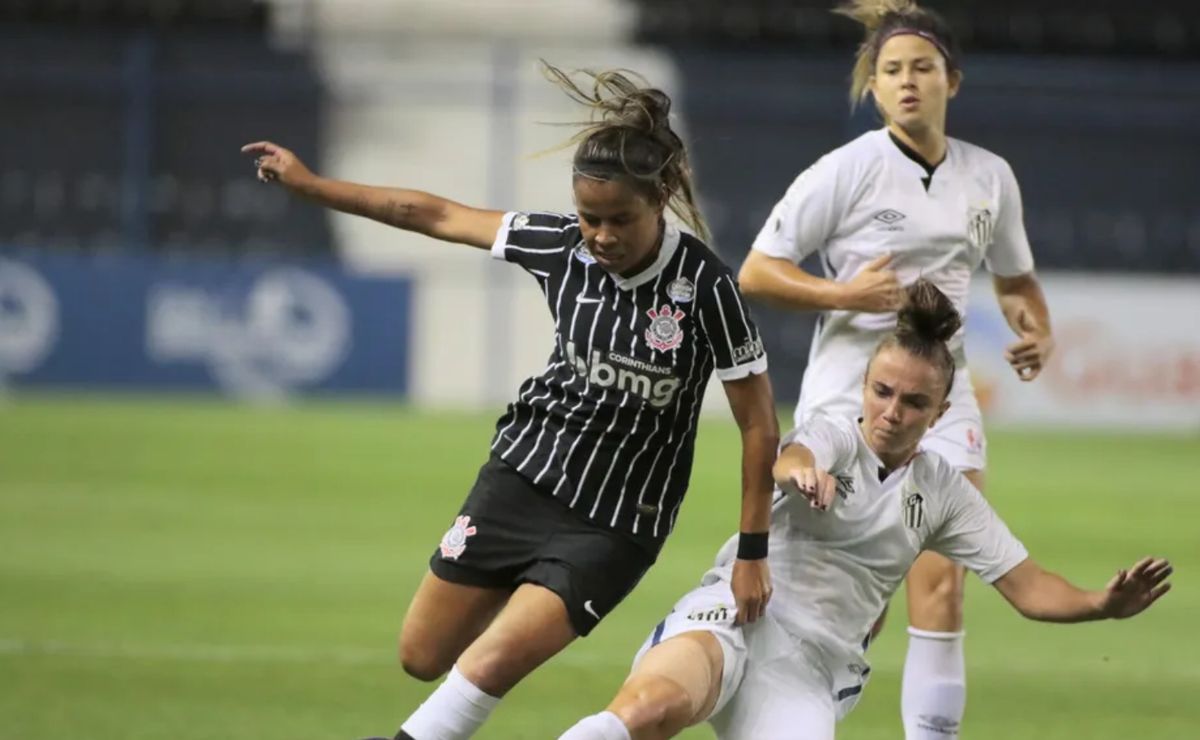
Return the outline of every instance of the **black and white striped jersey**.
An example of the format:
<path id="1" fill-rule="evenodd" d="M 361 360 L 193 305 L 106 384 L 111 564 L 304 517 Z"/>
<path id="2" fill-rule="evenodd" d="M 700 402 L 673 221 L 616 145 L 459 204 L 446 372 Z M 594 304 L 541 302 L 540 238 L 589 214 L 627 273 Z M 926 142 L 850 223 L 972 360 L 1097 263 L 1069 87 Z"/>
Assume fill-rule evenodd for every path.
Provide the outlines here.
<path id="1" fill-rule="evenodd" d="M 544 372 L 527 380 L 499 422 L 491 449 L 527 478 L 597 524 L 629 533 L 656 550 L 672 529 L 689 482 L 699 412 L 708 380 L 714 369 L 721 380 L 732 380 L 767 371 L 764 347 L 729 268 L 698 239 L 668 224 L 658 257 L 650 267 L 630 279 L 608 273 L 595 262 L 581 236 L 577 216 L 546 213 L 507 213 L 491 251 L 496 258 L 517 263 L 538 280 L 556 325 L 555 345 Z"/>

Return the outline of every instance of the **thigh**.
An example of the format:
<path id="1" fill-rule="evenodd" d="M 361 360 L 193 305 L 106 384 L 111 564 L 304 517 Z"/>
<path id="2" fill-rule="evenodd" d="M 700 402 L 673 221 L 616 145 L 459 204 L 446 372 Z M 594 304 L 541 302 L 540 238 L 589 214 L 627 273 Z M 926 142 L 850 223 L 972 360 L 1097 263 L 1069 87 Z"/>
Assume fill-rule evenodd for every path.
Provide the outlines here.
<path id="1" fill-rule="evenodd" d="M 405 666 L 421 675 L 438 675 L 448 669 L 471 642 L 481 635 L 518 585 L 517 576 L 531 561 L 548 536 L 539 528 L 544 522 L 542 498 L 530 483 L 509 466 L 493 456 L 481 469 L 467 498 L 430 560 L 430 573 L 425 576 L 410 604 L 401 632 L 400 651 Z"/>
<path id="2" fill-rule="evenodd" d="M 683 636 L 693 640 L 700 632 L 709 635 L 710 639 L 701 639 L 701 644 L 716 647 L 720 652 L 719 670 L 710 677 L 716 688 L 711 696 L 705 691 L 703 711 L 690 720 L 701 720 L 720 710 L 733 694 L 741 680 L 747 659 L 748 649 L 744 630 L 734 623 L 736 616 L 735 603 L 729 585 L 721 580 L 711 585 L 699 587 L 681 598 L 666 617 L 651 632 L 635 656 L 633 676 L 645 670 L 661 670 L 664 665 L 663 659 L 664 653 L 657 650 Z M 697 686 L 689 684 L 692 696 L 702 693 Z M 654 664 L 643 665 L 654 656 Z"/>
<path id="3" fill-rule="evenodd" d="M 421 667 L 430 675 L 439 675 L 449 669 L 466 648 L 483 632 L 510 596 L 510 590 L 472 586 L 448 582 L 431 573 L 427 573 L 414 596 L 406 613 L 401 630 L 400 649 L 403 661 Z"/>
<path id="4" fill-rule="evenodd" d="M 570 622 L 565 605 L 558 595 L 541 586 L 527 583 L 519 587 L 479 637 L 470 644 L 458 660 L 458 669 L 467 679 L 492 696 L 502 696 L 528 674 L 575 640 L 576 634 Z"/>
<path id="5" fill-rule="evenodd" d="M 810 664 L 804 657 L 807 653 L 798 651 L 788 656 L 770 661 L 750 661 L 746 667 L 745 675 L 735 695 L 722 711 L 712 717 L 710 722 L 719 740 L 831 740 L 835 737 L 836 715 L 830 682 L 819 668 Z"/>
<path id="6" fill-rule="evenodd" d="M 608 709 L 622 719 L 625 725 L 632 730 L 653 730 L 668 738 L 710 716 L 721 693 L 725 659 L 723 647 L 714 633 L 703 631 L 688 631 L 659 642 L 641 655 L 633 671 Z"/>

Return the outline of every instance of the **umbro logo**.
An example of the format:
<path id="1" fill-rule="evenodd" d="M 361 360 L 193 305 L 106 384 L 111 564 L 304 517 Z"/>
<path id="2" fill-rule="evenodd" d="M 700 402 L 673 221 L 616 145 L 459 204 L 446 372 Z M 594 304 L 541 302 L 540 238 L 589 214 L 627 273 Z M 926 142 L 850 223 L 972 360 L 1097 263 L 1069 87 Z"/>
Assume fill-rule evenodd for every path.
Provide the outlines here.
<path id="1" fill-rule="evenodd" d="M 884 209 L 874 214 L 872 218 L 883 225 L 885 231 L 898 231 L 904 229 L 898 223 L 906 219 L 906 215 L 893 209 Z"/>
<path id="2" fill-rule="evenodd" d="M 854 478 L 848 474 L 835 474 L 836 484 L 836 493 L 844 500 L 854 493 Z"/>

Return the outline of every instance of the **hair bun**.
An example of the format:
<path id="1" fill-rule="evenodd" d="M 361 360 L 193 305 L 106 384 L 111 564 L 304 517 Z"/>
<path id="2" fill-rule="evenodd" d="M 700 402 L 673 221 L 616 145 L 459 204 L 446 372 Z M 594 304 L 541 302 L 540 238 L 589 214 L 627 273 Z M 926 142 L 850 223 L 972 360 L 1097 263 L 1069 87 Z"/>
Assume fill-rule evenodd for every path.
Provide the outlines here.
<path id="1" fill-rule="evenodd" d="M 881 27 L 887 16 L 896 15 L 904 15 L 917 12 L 919 8 L 914 0 L 849 0 L 834 9 L 834 13 L 847 17 L 863 25 L 869 33 Z"/>
<path id="2" fill-rule="evenodd" d="M 666 93 L 656 88 L 640 86 L 619 70 L 599 73 L 596 77 L 595 86 L 596 98 L 604 102 L 600 108 L 602 120 L 607 123 L 641 132 L 672 150 L 679 142 L 670 124 L 671 100 Z"/>
<path id="3" fill-rule="evenodd" d="M 906 304 L 899 310 L 897 320 L 897 334 L 910 334 L 924 341 L 936 341 L 945 342 L 955 335 L 962 326 L 962 318 L 950 299 L 929 280 L 923 278 L 918 280 L 906 289 L 907 299 Z"/>

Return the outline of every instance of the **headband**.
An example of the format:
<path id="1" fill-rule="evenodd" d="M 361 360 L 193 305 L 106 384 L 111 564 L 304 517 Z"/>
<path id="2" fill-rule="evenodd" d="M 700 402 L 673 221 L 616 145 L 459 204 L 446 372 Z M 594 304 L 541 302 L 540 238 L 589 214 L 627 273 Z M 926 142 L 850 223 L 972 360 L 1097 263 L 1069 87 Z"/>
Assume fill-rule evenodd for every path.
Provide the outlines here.
<path id="1" fill-rule="evenodd" d="M 630 171 L 620 164 L 610 163 L 586 162 L 573 164 L 572 175 L 596 180 L 607 181 L 623 177 L 641 181 L 652 181 L 663 185 L 662 172 L 674 157 L 673 153 L 659 170 L 642 174 Z"/>
<path id="2" fill-rule="evenodd" d="M 930 32 L 909 26 L 900 26 L 892 30 L 880 38 L 876 47 L 876 57 L 884 44 L 891 38 L 898 35 L 916 35 L 928 41 L 936 47 L 951 66 L 955 61 L 944 42 L 934 34 Z"/>

